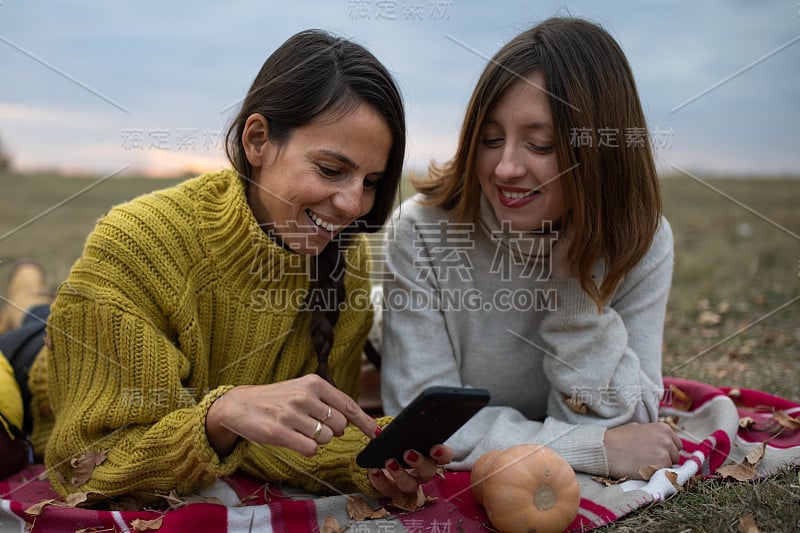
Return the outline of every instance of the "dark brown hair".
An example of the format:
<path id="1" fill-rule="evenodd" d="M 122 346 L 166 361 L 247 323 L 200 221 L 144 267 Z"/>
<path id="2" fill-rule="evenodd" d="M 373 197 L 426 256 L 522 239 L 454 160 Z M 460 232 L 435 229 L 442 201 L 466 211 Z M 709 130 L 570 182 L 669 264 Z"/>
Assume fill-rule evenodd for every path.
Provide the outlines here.
<path id="1" fill-rule="evenodd" d="M 511 85 L 537 71 L 543 74 L 552 114 L 555 152 L 566 204 L 565 223 L 570 224 L 574 233 L 568 257 L 578 274 L 581 285 L 600 308 L 610 298 L 619 282 L 645 255 L 657 230 L 661 215 L 660 189 L 644 116 L 632 72 L 623 52 L 615 40 L 601 27 L 585 20 L 570 18 L 551 18 L 518 35 L 498 51 L 483 71 L 468 105 L 455 157 L 443 165 L 431 164 L 429 181 L 415 181 L 416 189 L 428 195 L 426 203 L 450 210 L 455 218 L 462 221 L 477 221 L 481 189 L 475 170 L 475 156 L 483 123 L 504 91 Z M 617 146 L 601 142 L 575 143 L 576 132 L 587 131 L 596 137 L 604 129 L 618 132 Z M 598 287 L 592 278 L 592 269 L 600 259 L 605 262 L 605 276 Z M 627 132 L 639 133 L 634 142 L 626 142 Z"/>
<path id="2" fill-rule="evenodd" d="M 247 118 L 254 113 L 261 113 L 269 122 L 269 140 L 279 145 L 285 144 L 295 129 L 319 119 L 333 120 L 362 104 L 368 104 L 384 118 L 392 134 L 392 143 L 383 179 L 378 181 L 374 205 L 368 213 L 354 222 L 327 245 L 317 258 L 315 277 L 317 287 L 308 294 L 325 299 L 308 305 L 312 313 L 310 331 L 319 362 L 317 373 L 332 382 L 327 363 L 334 340 L 333 329 L 338 319 L 340 303 L 345 302 L 344 271 L 345 264 L 344 253 L 353 235 L 358 232 L 374 232 L 380 229 L 390 214 L 400 183 L 406 143 L 406 129 L 402 99 L 394 80 L 382 64 L 362 46 L 320 30 L 306 30 L 291 37 L 270 55 L 255 78 L 239 111 L 226 133 L 226 149 L 229 161 L 247 183 L 252 179 L 252 168 L 246 156 L 242 141 L 242 136 Z"/>

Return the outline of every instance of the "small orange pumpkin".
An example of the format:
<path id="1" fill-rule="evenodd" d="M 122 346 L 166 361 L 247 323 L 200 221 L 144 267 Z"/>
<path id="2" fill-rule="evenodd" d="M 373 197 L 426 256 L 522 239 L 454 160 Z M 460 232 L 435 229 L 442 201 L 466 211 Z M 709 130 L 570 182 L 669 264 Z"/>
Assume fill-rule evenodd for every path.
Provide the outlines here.
<path id="1" fill-rule="evenodd" d="M 473 466 L 470 477 L 472 491 L 475 498 L 479 504 L 483 505 L 483 499 L 482 494 L 485 480 L 490 472 L 490 468 L 495 459 L 502 453 L 500 450 L 492 450 L 480 456 Z"/>
<path id="2" fill-rule="evenodd" d="M 495 528 L 504 533 L 529 532 L 543 533 L 560 532 L 570 525 L 578 513 L 580 501 L 580 487 L 574 470 L 564 459 L 551 449 L 540 445 L 525 444 L 513 447 L 498 453 L 489 452 L 485 462 L 479 466 L 482 456 L 476 464 L 479 468 L 483 486 L 476 497 L 485 506 L 488 516 Z M 473 481 L 479 481 L 473 468 Z"/>

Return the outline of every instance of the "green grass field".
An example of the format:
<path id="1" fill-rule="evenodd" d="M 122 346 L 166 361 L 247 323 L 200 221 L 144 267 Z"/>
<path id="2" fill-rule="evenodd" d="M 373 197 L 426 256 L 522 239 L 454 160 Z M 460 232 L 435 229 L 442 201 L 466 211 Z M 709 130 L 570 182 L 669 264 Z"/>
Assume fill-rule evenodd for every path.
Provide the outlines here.
<path id="1" fill-rule="evenodd" d="M 666 213 L 675 234 L 676 261 L 665 333 L 664 374 L 704 381 L 714 384 L 759 389 L 800 402 L 800 183 L 800 179 L 696 179 L 683 176 L 662 178 Z M 0 174 L 0 261 L 0 281 L 6 278 L 10 265 L 19 258 L 33 257 L 46 266 L 53 288 L 67 275 L 95 221 L 112 206 L 146 192 L 173 184 L 175 180 L 117 177 L 101 181 L 97 178 L 70 178 L 41 175 Z M 800 469 L 789 468 L 779 477 L 757 483 L 727 483 L 704 481 L 668 500 L 634 514 L 600 531 L 739 531 L 739 516 L 753 515 L 762 531 L 799 531 L 800 523 Z"/>

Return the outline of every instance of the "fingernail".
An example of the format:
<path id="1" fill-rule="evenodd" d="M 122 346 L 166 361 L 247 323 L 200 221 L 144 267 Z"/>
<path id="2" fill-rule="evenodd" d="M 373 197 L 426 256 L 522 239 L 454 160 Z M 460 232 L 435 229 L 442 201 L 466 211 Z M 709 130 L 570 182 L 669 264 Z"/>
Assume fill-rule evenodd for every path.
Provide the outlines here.
<path id="1" fill-rule="evenodd" d="M 418 454 L 417 453 L 413 451 L 409 451 L 406 456 L 408 461 L 411 462 L 416 462 L 419 458 Z"/>
<path id="2" fill-rule="evenodd" d="M 381 434 L 382 430 L 382 428 L 381 427 L 377 427 L 375 431 L 375 435 L 376 437 Z"/>
<path id="3" fill-rule="evenodd" d="M 440 447 L 436 447 L 435 451 L 433 452 L 433 456 L 436 457 L 441 457 L 443 453 L 443 449 Z"/>
<path id="4" fill-rule="evenodd" d="M 372 469 L 371 471 L 370 469 L 370 474 L 374 477 L 380 477 L 381 473 L 382 472 L 378 469 Z"/>
<path id="5" fill-rule="evenodd" d="M 388 465 L 389 470 L 395 472 L 399 471 L 400 467 L 399 463 L 395 460 L 391 460 Z"/>

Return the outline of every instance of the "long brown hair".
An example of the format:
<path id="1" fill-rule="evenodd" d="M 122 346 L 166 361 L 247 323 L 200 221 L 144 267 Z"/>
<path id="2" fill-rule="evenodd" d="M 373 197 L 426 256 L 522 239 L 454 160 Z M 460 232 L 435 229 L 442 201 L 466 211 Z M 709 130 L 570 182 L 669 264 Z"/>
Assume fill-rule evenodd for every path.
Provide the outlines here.
<path id="1" fill-rule="evenodd" d="M 251 114 L 260 113 L 269 121 L 269 140 L 279 145 L 285 144 L 295 129 L 310 123 L 324 115 L 327 120 L 348 112 L 363 103 L 369 105 L 384 118 L 392 133 L 392 143 L 383 179 L 378 181 L 374 205 L 368 213 L 354 222 L 327 245 L 317 258 L 315 277 L 317 290 L 309 291 L 309 299 L 316 298 L 313 303 L 307 302 L 312 314 L 310 332 L 318 360 L 318 374 L 333 382 L 328 367 L 328 357 L 334 341 L 333 329 L 338 319 L 340 304 L 346 300 L 343 271 L 346 263 L 343 255 L 354 234 L 360 232 L 376 232 L 382 227 L 391 212 L 400 183 L 406 143 L 406 129 L 402 99 L 394 80 L 382 64 L 362 46 L 320 30 L 306 30 L 291 37 L 266 60 L 249 89 L 239 112 L 230 125 L 226 137 L 226 149 L 229 161 L 247 183 L 252 179 L 252 168 L 246 156 L 242 140 L 245 123 Z"/>
<path id="2" fill-rule="evenodd" d="M 426 203 L 450 210 L 455 218 L 462 221 L 477 221 L 481 187 L 475 173 L 475 154 L 484 120 L 504 91 L 515 82 L 537 71 L 542 72 L 548 92 L 554 130 L 554 145 L 566 206 L 566 221 L 574 232 L 568 257 L 578 275 L 582 287 L 600 308 L 610 298 L 619 282 L 645 255 L 657 230 L 662 211 L 660 189 L 644 116 L 632 72 L 623 52 L 615 40 L 598 25 L 576 18 L 551 18 L 518 35 L 498 51 L 483 71 L 468 105 L 455 157 L 443 165 L 431 164 L 429 181 L 414 181 L 415 188 L 428 195 Z M 605 263 L 605 274 L 599 287 L 592 279 L 592 270 L 600 259 Z M 616 133 L 616 146 L 596 138 L 603 131 Z M 593 142 L 574 142 L 578 132 L 590 132 Z"/>

